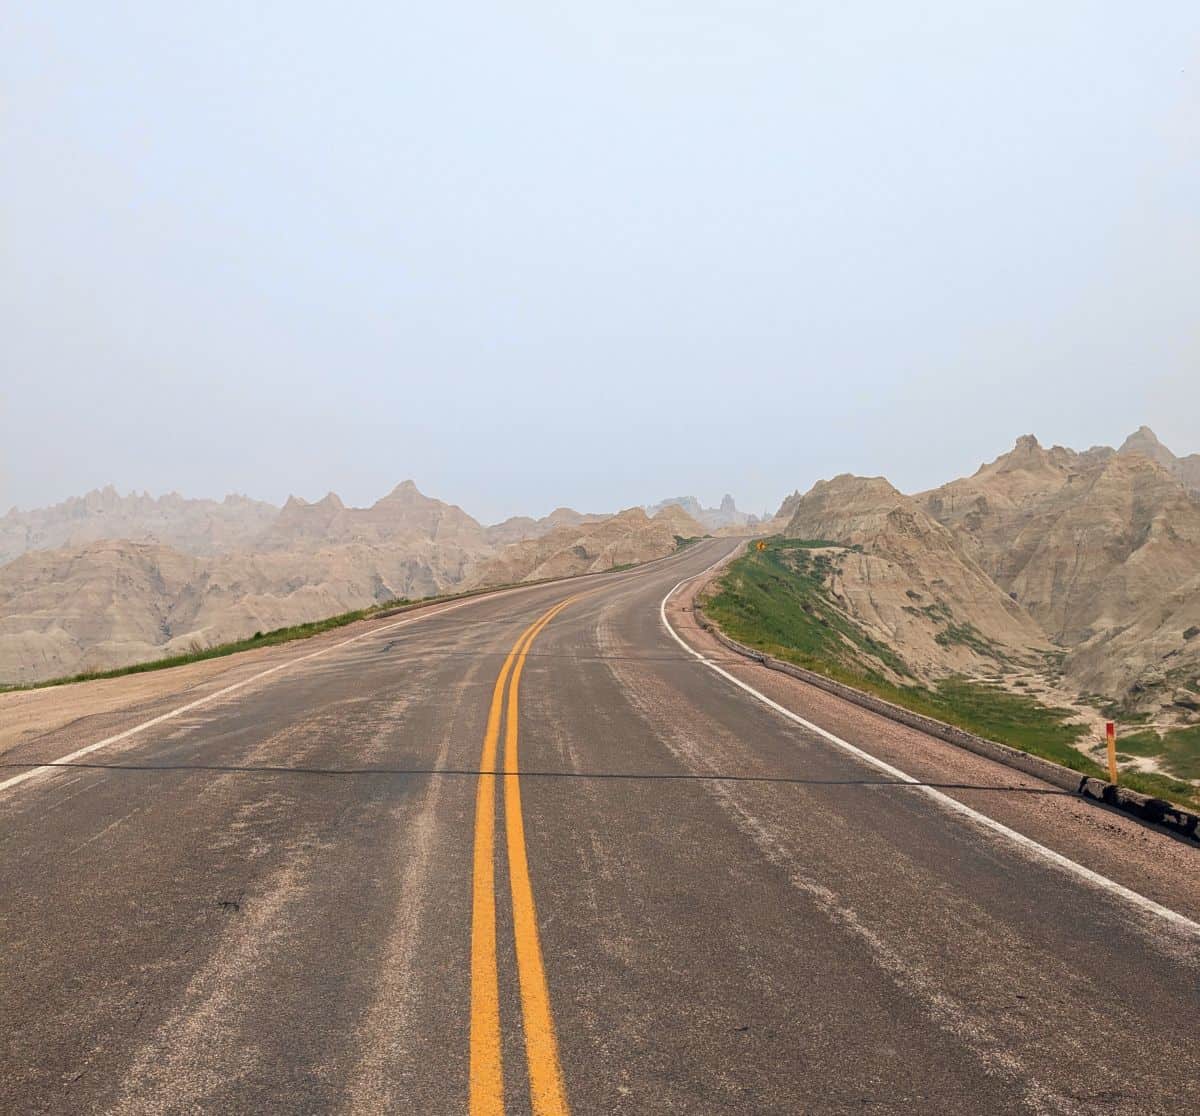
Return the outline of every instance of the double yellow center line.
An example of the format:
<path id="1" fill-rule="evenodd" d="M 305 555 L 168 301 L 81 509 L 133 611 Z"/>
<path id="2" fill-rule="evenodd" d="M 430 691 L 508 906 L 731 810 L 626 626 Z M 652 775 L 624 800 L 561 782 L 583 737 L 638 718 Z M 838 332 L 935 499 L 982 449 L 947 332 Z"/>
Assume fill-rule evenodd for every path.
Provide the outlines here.
<path id="1" fill-rule="evenodd" d="M 509 653 L 495 683 L 481 755 L 475 819 L 471 956 L 471 1003 L 469 1095 L 471 1116 L 504 1116 L 504 1095 L 496 938 L 495 855 L 496 771 L 506 685 L 507 699 L 504 740 L 504 798 L 507 848 L 515 942 L 531 1106 L 534 1116 L 565 1116 L 569 1114 L 538 930 L 524 834 L 518 762 L 519 725 L 518 708 L 519 683 L 527 654 L 535 638 L 557 614 L 578 598 L 578 594 L 549 609 L 523 632 Z"/>

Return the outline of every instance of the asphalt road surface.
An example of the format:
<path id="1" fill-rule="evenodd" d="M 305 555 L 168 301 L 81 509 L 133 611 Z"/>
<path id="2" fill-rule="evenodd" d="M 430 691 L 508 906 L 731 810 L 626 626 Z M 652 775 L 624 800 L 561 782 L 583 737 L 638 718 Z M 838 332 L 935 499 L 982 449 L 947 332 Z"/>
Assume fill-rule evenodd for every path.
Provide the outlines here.
<path id="1" fill-rule="evenodd" d="M 190 690 L 28 735 L 0 758 L 0 1104 L 5 1113 L 496 1113 L 1187 1112 L 1200 1104 L 1200 852 L 1174 839 L 869 715 L 717 651 L 688 625 L 686 585 L 662 608 L 665 595 L 736 545 L 717 539 L 640 569 L 483 598 L 276 648 L 255 674 L 233 660 Z M 117 736 L 61 766 L 39 767 Z"/>

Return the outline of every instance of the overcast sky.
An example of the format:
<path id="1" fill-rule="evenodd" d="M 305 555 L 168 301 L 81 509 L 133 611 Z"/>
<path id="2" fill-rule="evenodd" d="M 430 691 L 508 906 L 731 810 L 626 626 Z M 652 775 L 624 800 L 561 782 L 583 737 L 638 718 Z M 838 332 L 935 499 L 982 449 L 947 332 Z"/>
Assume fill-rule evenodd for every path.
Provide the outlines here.
<path id="1" fill-rule="evenodd" d="M 50 3 L 5 6 L 0 116 L 0 505 L 38 506 L 104 484 L 194 495 L 323 496 L 367 504 L 405 478 L 487 520 L 566 504 L 599 511 L 689 492 L 712 504 L 727 490 L 748 510 L 772 509 L 788 491 L 842 471 L 884 475 L 910 491 L 971 471 L 1026 432 L 1076 447 L 1115 442 L 1144 421 L 1178 452 L 1200 451 L 1200 3 L 1122 0 L 826 0 L 608 0 L 602 3 Z"/>

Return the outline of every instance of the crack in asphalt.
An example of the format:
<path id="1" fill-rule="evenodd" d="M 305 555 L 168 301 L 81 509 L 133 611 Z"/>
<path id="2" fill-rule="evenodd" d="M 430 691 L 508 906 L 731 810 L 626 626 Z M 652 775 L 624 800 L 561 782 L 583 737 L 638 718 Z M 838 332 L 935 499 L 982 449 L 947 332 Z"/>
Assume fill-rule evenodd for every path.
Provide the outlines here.
<path id="1" fill-rule="evenodd" d="M 713 773 L 630 772 L 521 770 L 520 778 L 600 780 L 734 782 L 816 786 L 896 787 L 902 789 L 929 788 L 1074 797 L 1072 792 L 1056 788 L 945 782 L 916 782 L 882 779 L 815 779 L 787 776 L 768 776 Z M 442 776 L 459 777 L 502 776 L 505 771 L 470 768 L 391 768 L 387 767 L 347 768 L 271 765 L 59 763 L 31 760 L 19 763 L 0 763 L 0 770 L 35 767 L 139 773 L 162 772 L 203 772 L 284 775 L 347 776 Z"/>

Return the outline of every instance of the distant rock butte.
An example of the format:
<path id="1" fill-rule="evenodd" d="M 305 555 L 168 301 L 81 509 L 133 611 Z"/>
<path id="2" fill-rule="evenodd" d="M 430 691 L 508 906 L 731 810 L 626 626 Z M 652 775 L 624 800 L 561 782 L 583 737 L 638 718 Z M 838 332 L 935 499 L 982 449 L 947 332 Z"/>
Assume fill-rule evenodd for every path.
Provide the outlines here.
<path id="1" fill-rule="evenodd" d="M 82 546 L 105 538 L 162 543 L 192 554 L 211 554 L 252 544 L 267 529 L 280 512 L 274 505 L 233 494 L 221 501 L 184 498 L 173 492 L 158 498 L 136 493 L 123 496 L 111 485 L 50 507 L 26 512 L 13 509 L 0 518 L 0 566 L 28 551 Z"/>
<path id="2" fill-rule="evenodd" d="M 647 514 L 653 517 L 665 509 L 676 506 L 707 531 L 715 532 L 722 529 L 747 527 L 757 523 L 758 519 L 752 514 L 739 511 L 732 496 L 726 493 L 717 508 L 703 508 L 695 496 L 684 496 L 672 497 L 646 507 Z"/>
<path id="3" fill-rule="evenodd" d="M 1147 457 L 1164 467 L 1190 489 L 1200 492 L 1200 454 L 1192 454 L 1183 458 L 1177 457 L 1159 441 L 1154 432 L 1144 424 L 1133 434 L 1128 437 L 1117 452 L 1122 455 L 1137 454 Z"/>

